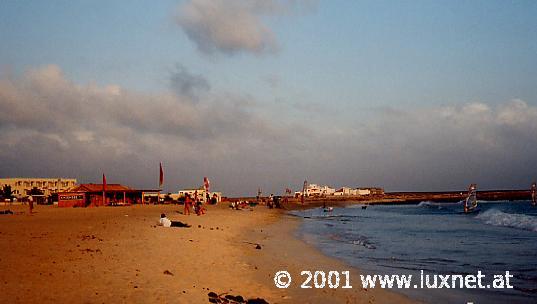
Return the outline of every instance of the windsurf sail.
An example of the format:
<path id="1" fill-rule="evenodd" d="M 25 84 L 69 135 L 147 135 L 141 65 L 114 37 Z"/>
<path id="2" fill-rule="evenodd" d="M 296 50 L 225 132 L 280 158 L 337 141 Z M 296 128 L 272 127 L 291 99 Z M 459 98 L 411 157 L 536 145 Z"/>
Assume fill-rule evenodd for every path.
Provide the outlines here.
<path id="1" fill-rule="evenodd" d="M 537 183 L 533 182 L 531 185 L 531 191 L 530 189 L 531 195 L 531 203 L 533 206 L 537 205 Z"/>
<path id="2" fill-rule="evenodd" d="M 476 184 L 471 184 L 469 187 L 467 196 L 464 202 L 464 212 L 467 213 L 473 212 L 477 207 L 477 199 L 476 194 L 477 192 L 477 188 Z"/>

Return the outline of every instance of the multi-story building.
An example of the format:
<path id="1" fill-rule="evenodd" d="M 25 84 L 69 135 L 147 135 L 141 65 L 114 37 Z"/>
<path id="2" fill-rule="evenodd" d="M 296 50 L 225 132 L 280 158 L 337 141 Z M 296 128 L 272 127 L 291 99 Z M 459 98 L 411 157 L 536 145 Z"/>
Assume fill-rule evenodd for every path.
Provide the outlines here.
<path id="1" fill-rule="evenodd" d="M 369 195 L 371 194 L 371 190 L 367 188 L 357 188 L 356 191 L 357 189 L 357 194 L 360 195 Z"/>
<path id="2" fill-rule="evenodd" d="M 357 188 L 358 193 L 356 194 L 361 195 L 370 195 L 374 196 L 383 195 L 384 193 L 384 189 L 379 187 L 359 187 L 361 188 Z"/>
<path id="3" fill-rule="evenodd" d="M 335 189 L 325 185 L 321 186 L 316 184 L 308 184 L 305 190 L 305 196 L 327 196 L 332 195 L 335 193 Z"/>
<path id="4" fill-rule="evenodd" d="M 343 187 L 335 191 L 334 195 L 339 196 L 353 196 L 358 195 L 358 190 L 356 189 L 352 189 L 348 187 Z"/>
<path id="5" fill-rule="evenodd" d="M 18 197 L 24 197 L 30 194 L 30 191 L 34 188 L 36 188 L 43 192 L 43 196 L 47 197 L 54 193 L 65 191 L 77 185 L 77 180 L 72 178 L 0 178 L 0 187 L 4 187 L 4 185 L 9 185 L 11 188 L 13 196 Z"/>

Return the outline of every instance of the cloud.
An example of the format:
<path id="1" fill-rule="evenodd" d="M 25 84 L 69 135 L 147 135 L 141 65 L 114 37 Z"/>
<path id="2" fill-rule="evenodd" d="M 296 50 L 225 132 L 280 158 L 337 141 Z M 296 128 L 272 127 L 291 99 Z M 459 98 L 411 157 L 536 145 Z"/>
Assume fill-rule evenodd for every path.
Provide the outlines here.
<path id="1" fill-rule="evenodd" d="M 261 80 L 267 84 L 271 89 L 275 89 L 279 87 L 281 83 L 281 77 L 275 74 L 269 74 L 271 75 L 267 75 L 261 78 Z"/>
<path id="2" fill-rule="evenodd" d="M 536 178 L 537 166 L 537 107 L 518 99 L 495 105 L 480 102 L 441 106 L 402 108 L 381 108 L 353 116 L 336 111 L 319 110 L 324 114 L 296 116 L 296 111 L 277 111 L 269 105 L 260 106 L 252 97 L 226 92 L 197 93 L 205 90 L 196 84 L 176 93 L 146 94 L 126 89 L 113 84 L 103 86 L 77 84 L 68 79 L 58 66 L 51 65 L 29 70 L 19 77 L 7 76 L 0 78 L 0 171 L 3 176 L 72 176 L 87 182 L 97 182 L 104 171 L 111 182 L 119 182 L 138 187 L 151 188 L 158 180 L 158 162 L 163 161 L 165 165 L 167 191 L 176 191 L 180 188 L 198 186 L 205 175 L 210 177 L 216 189 L 222 190 L 228 195 L 254 195 L 258 187 L 277 194 L 287 187 L 299 189 L 303 180 L 339 186 L 357 186 L 378 185 L 390 190 L 440 190 L 463 189 L 473 181 L 483 188 L 513 188 L 526 187 Z M 180 69 L 178 73 L 186 80 L 205 78 Z M 197 102 L 192 102 L 192 96 L 197 96 Z"/>
<path id="3" fill-rule="evenodd" d="M 186 2 L 179 7 L 179 12 L 175 19 L 176 23 L 180 26 L 190 40 L 195 43 L 199 51 L 206 54 L 222 53 L 230 55 L 243 52 L 256 54 L 273 53 L 277 51 L 279 47 L 274 33 L 264 22 L 263 17 L 286 14 L 295 11 L 306 11 L 315 6 L 314 1 L 242 0 L 191 0 Z"/>
<path id="4" fill-rule="evenodd" d="M 196 101 L 199 99 L 199 95 L 210 90 L 210 85 L 208 81 L 201 75 L 192 74 L 183 66 L 179 64 L 176 68 L 176 71 L 173 72 L 170 77 L 170 85 L 173 91 L 180 96 L 186 97 L 192 99 L 190 100 Z"/>
<path id="5" fill-rule="evenodd" d="M 182 181 L 190 186 L 194 186 L 194 178 L 205 175 L 204 166 L 215 166 L 229 157 L 236 159 L 236 154 L 257 151 L 261 147 L 268 152 L 262 139 L 285 141 L 290 135 L 279 126 L 274 126 L 251 110 L 254 103 L 246 97 L 229 94 L 215 95 L 193 104 L 190 99 L 196 89 L 210 87 L 202 76 L 193 76 L 184 70 L 179 71 L 182 94 L 147 94 L 126 90 L 116 85 L 101 86 L 76 84 L 67 79 L 58 66 L 50 65 L 30 70 L 20 77 L 3 77 L 0 82 L 0 172 L 10 175 L 34 175 L 69 174 L 87 180 L 105 170 L 134 185 L 147 185 L 148 178 L 144 173 L 150 165 L 163 160 L 173 167 L 178 168 L 186 177 L 177 176 L 176 182 Z"/>
<path id="6" fill-rule="evenodd" d="M 534 158 L 537 152 L 537 107 L 532 106 L 521 100 L 514 100 L 494 106 L 483 103 L 469 103 L 453 106 L 426 107 L 406 109 L 384 109 L 374 113 L 365 121 L 350 124 L 337 134 L 342 134 L 339 140 L 331 140 L 329 144 L 339 148 L 329 152 L 331 165 L 337 171 L 342 173 L 333 178 L 341 182 L 360 184 L 381 184 L 389 189 L 406 190 L 436 190 L 463 189 L 466 184 L 476 182 L 485 188 L 524 187 L 537 177 L 537 164 Z M 337 138 L 327 133 L 326 138 Z"/>

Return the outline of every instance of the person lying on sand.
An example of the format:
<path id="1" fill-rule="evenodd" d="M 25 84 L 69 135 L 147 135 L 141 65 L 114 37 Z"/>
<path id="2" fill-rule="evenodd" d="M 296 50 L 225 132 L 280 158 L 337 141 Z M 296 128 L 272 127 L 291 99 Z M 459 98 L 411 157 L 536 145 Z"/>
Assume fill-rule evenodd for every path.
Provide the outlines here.
<path id="1" fill-rule="evenodd" d="M 172 221 L 168 219 L 164 213 L 162 213 L 158 224 L 161 226 L 166 227 L 185 227 L 187 228 L 192 226 L 178 221 Z"/>

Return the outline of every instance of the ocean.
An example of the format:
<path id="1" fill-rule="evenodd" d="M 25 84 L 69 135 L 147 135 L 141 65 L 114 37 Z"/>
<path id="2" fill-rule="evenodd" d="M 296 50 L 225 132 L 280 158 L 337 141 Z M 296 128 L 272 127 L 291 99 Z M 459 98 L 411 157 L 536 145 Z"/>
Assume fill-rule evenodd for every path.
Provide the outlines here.
<path id="1" fill-rule="evenodd" d="M 371 205 L 364 209 L 359 205 L 343 208 L 336 208 L 331 212 L 323 212 L 322 207 L 301 211 L 292 211 L 290 214 L 304 218 L 297 232 L 298 237 L 319 248 L 324 254 L 338 258 L 361 270 L 363 274 L 412 274 L 414 280 L 419 280 L 422 269 L 425 274 L 460 275 L 475 274 L 480 271 L 487 276 L 484 282 L 492 283 L 492 275 L 510 273 L 513 277 L 510 282 L 512 289 L 469 289 L 465 288 L 445 289 L 392 289 L 410 297 L 428 303 L 537 303 L 537 207 L 532 207 L 529 201 L 517 201 L 513 202 L 479 202 L 480 213 L 474 214 L 462 214 L 462 203 L 443 203 L 423 202 L 417 205 Z M 352 278 L 354 287 L 361 286 L 361 278 Z"/>

